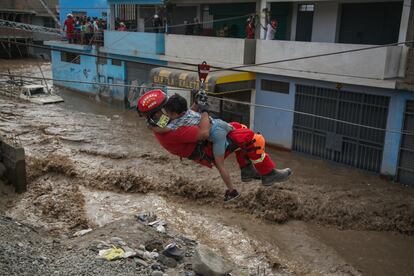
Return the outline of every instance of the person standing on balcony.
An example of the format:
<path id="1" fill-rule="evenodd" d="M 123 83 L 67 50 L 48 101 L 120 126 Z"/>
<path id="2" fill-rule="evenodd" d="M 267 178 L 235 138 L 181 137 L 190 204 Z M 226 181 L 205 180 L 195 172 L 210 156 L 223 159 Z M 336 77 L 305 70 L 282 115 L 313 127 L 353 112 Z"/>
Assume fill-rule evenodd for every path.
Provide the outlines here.
<path id="1" fill-rule="evenodd" d="M 75 43 L 80 43 L 81 41 L 81 33 L 82 23 L 79 17 L 77 16 L 75 19 L 74 27 L 75 31 L 75 38 L 74 36 Z"/>
<path id="2" fill-rule="evenodd" d="M 93 28 L 92 23 L 90 18 L 88 17 L 86 20 L 84 27 L 85 37 L 85 42 L 86 44 L 90 44 L 92 41 L 93 32 Z"/>
<path id="3" fill-rule="evenodd" d="M 193 35 L 194 31 L 194 22 L 190 22 L 184 21 L 185 27 L 185 35 Z"/>
<path id="4" fill-rule="evenodd" d="M 97 17 L 93 17 L 93 19 L 91 23 L 92 24 L 93 34 L 93 42 L 100 42 L 101 40 L 100 35 L 98 21 Z"/>
<path id="5" fill-rule="evenodd" d="M 246 39 L 254 39 L 254 32 L 255 28 L 254 23 L 252 19 L 252 18 L 249 17 L 247 20 L 247 23 L 245 31 L 246 33 Z"/>
<path id="6" fill-rule="evenodd" d="M 278 21 L 275 19 L 274 19 L 268 24 L 267 25 L 265 29 L 266 31 L 266 35 L 265 40 L 274 40 L 278 25 Z"/>
<path id="7" fill-rule="evenodd" d="M 118 25 L 117 31 L 127 31 L 127 29 L 124 23 L 122 22 L 120 22 L 119 27 Z"/>
<path id="8" fill-rule="evenodd" d="M 66 31 L 66 36 L 68 40 L 69 43 L 73 43 L 74 41 L 74 33 L 75 23 L 72 14 L 68 14 L 67 17 L 67 18 L 64 23 L 64 31 Z"/>
<path id="9" fill-rule="evenodd" d="M 196 35 L 201 35 L 202 33 L 202 25 L 198 20 L 198 18 L 194 18 L 194 23 L 193 34 Z"/>
<path id="10" fill-rule="evenodd" d="M 153 20 L 153 25 L 155 33 L 159 33 L 161 31 L 162 25 L 162 21 L 159 17 L 158 14 L 155 14 Z"/>

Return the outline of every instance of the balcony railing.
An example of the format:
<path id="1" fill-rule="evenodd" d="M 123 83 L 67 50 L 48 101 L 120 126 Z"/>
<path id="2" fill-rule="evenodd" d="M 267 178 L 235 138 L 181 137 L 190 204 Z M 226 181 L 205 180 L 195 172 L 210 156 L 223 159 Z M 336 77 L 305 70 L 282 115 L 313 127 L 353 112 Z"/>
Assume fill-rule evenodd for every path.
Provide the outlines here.
<path id="1" fill-rule="evenodd" d="M 232 38 L 210 37 L 186 35 L 179 35 L 167 34 L 165 40 L 165 59 L 172 61 L 192 63 L 197 64 L 204 60 L 214 65 L 215 64 L 223 65 L 224 64 L 235 65 L 250 64 L 254 63 L 255 57 L 255 40 L 251 40 Z"/>
<path id="2" fill-rule="evenodd" d="M 158 55 L 163 55 L 165 52 L 165 41 L 164 34 L 160 33 L 136 32 L 131 32 L 109 31 L 110 30 L 104 32 L 104 48 L 100 50 L 110 53 L 129 56 L 159 59 Z"/>
<path id="3" fill-rule="evenodd" d="M 384 47 L 338 54 L 309 58 L 300 60 L 275 63 L 265 65 L 266 69 L 270 68 L 288 70 L 291 72 L 314 73 L 352 77 L 375 79 L 383 80 L 398 77 L 402 49 L 401 45 Z M 370 47 L 369 45 L 339 44 L 335 43 L 300 42 L 294 41 L 273 41 L 257 40 L 256 51 L 256 63 L 283 60 L 308 56 L 339 52 Z"/>

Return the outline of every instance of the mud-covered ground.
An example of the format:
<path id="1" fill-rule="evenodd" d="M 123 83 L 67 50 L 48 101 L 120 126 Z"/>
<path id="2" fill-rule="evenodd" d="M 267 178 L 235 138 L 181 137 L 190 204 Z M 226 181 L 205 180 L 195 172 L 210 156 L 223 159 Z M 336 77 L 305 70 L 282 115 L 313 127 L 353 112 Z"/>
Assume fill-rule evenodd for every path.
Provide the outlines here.
<path id="1" fill-rule="evenodd" d="M 81 112 L 57 105 L 44 107 L 1 99 L 0 132 L 12 134 L 24 145 L 28 156 L 27 161 L 31 193 L 23 195 L 35 211 L 45 214 L 51 218 L 66 217 L 70 228 L 85 225 L 84 218 L 73 216 L 80 213 L 74 208 L 83 204 L 78 198 L 78 191 L 74 183 L 105 190 L 118 190 L 143 193 L 154 192 L 167 196 L 174 195 L 202 204 L 221 205 L 225 208 L 251 213 L 273 222 L 283 223 L 290 220 L 310 221 L 324 225 L 331 225 L 344 229 L 351 229 L 401 232 L 409 235 L 414 233 L 414 190 L 381 180 L 376 176 L 370 176 L 356 170 L 330 164 L 325 161 L 311 159 L 294 154 L 269 151 L 280 167 L 291 167 L 295 174 L 289 181 L 271 188 L 263 188 L 259 182 L 241 183 L 238 169 L 233 159 L 229 159 L 227 165 L 236 184 L 243 196 L 233 204 L 223 204 L 222 199 L 224 188 L 219 175 L 216 171 L 199 166 L 188 160 L 182 160 L 165 152 L 157 143 L 146 129 L 143 122 L 132 112 L 114 111 L 114 115 L 99 115 Z M 64 175 L 68 182 L 58 184 L 64 187 L 66 196 L 61 200 L 63 208 L 57 208 L 44 198 L 60 196 L 44 192 L 44 188 L 52 192 L 55 174 Z M 59 213 L 46 211 L 51 209 L 58 210 Z"/>
<path id="2" fill-rule="evenodd" d="M 25 148 L 27 156 L 28 192 L 10 197 L 8 191 L 3 191 L 3 209 L 8 215 L 44 229 L 55 234 L 68 234 L 78 230 L 97 226 L 98 221 L 89 218 L 85 207 L 87 203 L 82 189 L 105 192 L 111 191 L 120 194 L 154 194 L 167 199 L 174 208 L 190 208 L 207 217 L 217 218 L 221 212 L 226 223 L 240 228 L 251 235 L 262 236 L 261 240 L 277 247 L 285 242 L 286 255 L 275 252 L 261 253 L 271 269 L 300 274 L 355 274 L 362 273 L 379 275 L 400 270 L 399 275 L 408 275 L 411 268 L 405 261 L 408 253 L 413 253 L 414 215 L 414 190 L 379 178 L 354 169 L 296 154 L 269 150 L 272 157 L 280 167 L 291 167 L 295 173 L 289 181 L 270 188 L 261 187 L 260 182 L 241 183 L 236 161 L 231 157 L 226 164 L 236 185 L 242 194 L 241 199 L 229 204 L 223 204 L 224 186 L 217 171 L 202 167 L 188 160 L 181 160 L 162 149 L 147 130 L 144 123 L 134 112 L 108 108 L 90 101 L 63 93 L 66 102 L 60 105 L 40 106 L 0 97 L 0 132 L 20 142 Z M 390 232 L 398 236 L 396 244 L 407 244 L 407 249 L 392 255 L 378 253 L 378 258 L 385 258 L 383 267 L 374 261 L 368 265 L 354 257 L 356 251 L 341 244 L 339 231 L 346 231 L 349 240 L 360 241 L 361 246 L 372 237 L 368 233 L 365 239 L 361 239 L 360 231 Z M 327 246 L 309 246 L 313 241 L 303 239 L 306 235 L 326 241 Z M 290 228 L 276 234 L 270 223 L 287 224 Z M 399 268 L 387 265 L 386 255 L 391 262 L 402 260 Z M 196 235 L 203 236 L 206 229 L 201 227 Z M 303 256 L 295 255 L 303 251 L 303 247 L 307 249 Z M 261 249 L 256 247 L 253 251 L 259 254 Z M 354 260 L 352 266 L 346 260 Z M 221 248 L 221 252 L 225 254 L 226 248 Z M 303 227 L 304 223 L 310 227 Z"/>

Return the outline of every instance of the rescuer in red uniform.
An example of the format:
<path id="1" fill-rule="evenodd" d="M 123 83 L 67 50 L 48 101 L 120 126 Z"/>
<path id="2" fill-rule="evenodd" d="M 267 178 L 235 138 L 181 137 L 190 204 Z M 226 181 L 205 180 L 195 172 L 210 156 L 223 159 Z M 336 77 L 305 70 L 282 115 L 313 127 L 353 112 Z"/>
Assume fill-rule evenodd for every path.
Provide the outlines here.
<path id="1" fill-rule="evenodd" d="M 264 136 L 255 133 L 242 124 L 235 122 L 229 124 L 234 128 L 227 136 L 228 145 L 226 149 L 225 158 L 234 151 L 241 171 L 241 181 L 246 182 L 256 179 L 261 179 L 263 186 L 270 186 L 275 183 L 287 180 L 292 173 L 289 168 L 281 170 L 275 169 L 275 165 L 268 155 L 264 152 L 265 145 Z M 193 104 L 192 109 L 201 113 L 201 120 L 198 126 L 182 126 L 175 130 L 164 133 L 153 132 L 159 143 L 168 151 L 173 154 L 183 158 L 187 158 L 210 168 L 214 165 L 214 159 L 211 142 L 206 141 L 209 135 L 210 129 L 210 119 L 208 115 L 208 107 L 206 103 Z M 147 92 L 138 99 L 137 106 L 138 112 L 142 115 L 146 117 L 150 129 L 154 127 L 165 127 L 170 120 L 163 109 L 169 98 L 161 90 L 157 89 Z M 239 197 L 239 193 L 235 189 L 231 191 L 227 190 L 224 198 L 226 202 Z M 187 103 L 182 108 L 174 117 L 178 118 L 184 114 L 187 110 Z"/>

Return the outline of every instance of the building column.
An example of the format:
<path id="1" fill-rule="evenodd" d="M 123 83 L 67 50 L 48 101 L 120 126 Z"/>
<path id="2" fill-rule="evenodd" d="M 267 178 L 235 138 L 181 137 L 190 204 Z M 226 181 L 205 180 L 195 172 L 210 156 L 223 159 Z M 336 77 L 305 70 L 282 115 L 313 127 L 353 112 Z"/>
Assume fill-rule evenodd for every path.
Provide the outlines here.
<path id="1" fill-rule="evenodd" d="M 257 11 L 257 12 L 259 15 L 259 19 L 260 25 L 258 26 L 260 35 L 259 39 L 265 39 L 266 34 L 266 30 L 262 27 L 266 27 L 267 20 L 266 19 L 266 15 L 265 11 L 270 12 L 270 3 L 267 2 L 267 0 L 259 0 L 259 2 L 257 6 L 259 6 L 259 8 Z"/>
<path id="2" fill-rule="evenodd" d="M 108 16 L 109 18 L 108 23 L 109 25 L 107 27 L 108 30 L 115 30 L 116 26 L 115 25 L 115 5 L 113 4 L 111 4 L 108 11 Z"/>
<path id="3" fill-rule="evenodd" d="M 409 31 L 409 25 L 411 9 L 412 0 L 404 0 L 402 14 L 401 18 L 400 25 L 399 35 L 398 42 L 403 42 L 407 40 L 407 39 L 410 40 L 410 38 L 407 38 L 407 35 Z"/>
<path id="4" fill-rule="evenodd" d="M 290 32 L 290 39 L 291 41 L 295 41 L 296 37 L 296 33 L 297 19 L 298 7 L 298 3 L 292 3 L 292 14 Z"/>
<path id="5" fill-rule="evenodd" d="M 402 135 L 400 133 L 390 132 L 386 132 L 385 137 L 383 154 L 381 168 L 380 172 L 382 175 L 389 176 L 393 178 L 397 173 L 399 151 L 400 143 Z M 401 131 L 402 127 L 405 107 L 405 98 L 400 90 L 398 93 L 393 94 L 390 99 L 388 115 L 386 129 L 395 130 Z"/>
<path id="6" fill-rule="evenodd" d="M 412 3 L 412 0 L 404 0 L 403 4 L 403 8 L 401 17 L 399 35 L 398 42 L 403 42 L 409 40 L 414 40 L 414 34 L 412 28 L 414 24 L 413 12 L 411 7 Z M 407 64 L 408 50 L 408 46 L 412 46 L 413 44 L 412 42 L 411 45 L 402 45 L 403 47 L 400 61 L 399 74 L 400 77 L 404 77 L 406 72 Z"/>
<path id="7" fill-rule="evenodd" d="M 250 119 L 249 117 L 250 124 L 249 128 L 253 130 L 254 130 L 254 125 L 255 111 L 256 93 L 256 89 L 252 89 L 251 92 L 251 97 L 250 104 L 251 102 L 250 109 Z"/>

